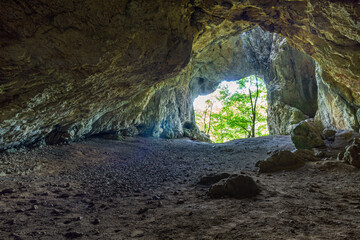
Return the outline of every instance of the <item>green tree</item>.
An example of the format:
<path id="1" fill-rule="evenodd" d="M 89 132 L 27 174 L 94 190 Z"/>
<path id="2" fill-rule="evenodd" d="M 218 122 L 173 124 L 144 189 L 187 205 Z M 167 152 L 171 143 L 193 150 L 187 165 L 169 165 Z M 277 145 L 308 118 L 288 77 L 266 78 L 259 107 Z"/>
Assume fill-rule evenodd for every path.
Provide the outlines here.
<path id="1" fill-rule="evenodd" d="M 213 104 L 214 104 L 212 100 L 208 99 L 205 103 L 206 103 L 206 107 L 204 111 L 200 112 L 195 112 L 196 121 L 198 125 L 200 130 L 204 132 L 205 134 L 209 135 L 211 130 L 212 119 L 213 111 Z"/>
<path id="2" fill-rule="evenodd" d="M 211 125 L 212 129 L 209 133 L 217 143 L 235 139 L 267 135 L 266 114 L 267 103 L 266 100 L 266 88 L 262 80 L 254 75 L 250 77 L 241 79 L 238 81 L 239 89 L 235 94 L 230 94 L 229 90 L 225 87 L 221 88 L 218 100 L 221 101 L 224 107 L 217 113 L 212 113 L 212 123 Z"/>

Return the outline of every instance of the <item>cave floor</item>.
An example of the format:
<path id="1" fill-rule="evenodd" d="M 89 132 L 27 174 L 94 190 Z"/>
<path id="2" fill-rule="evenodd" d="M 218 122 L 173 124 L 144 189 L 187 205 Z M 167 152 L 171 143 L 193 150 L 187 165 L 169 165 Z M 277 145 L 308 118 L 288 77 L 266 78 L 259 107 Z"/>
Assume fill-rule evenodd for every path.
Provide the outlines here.
<path id="1" fill-rule="evenodd" d="M 268 136 L 259 138 L 237 140 L 224 144 L 211 144 L 192 141 L 188 139 L 176 139 L 172 140 L 128 137 L 122 141 L 94 139 L 62 146 L 48 146 L 34 150 L 0 155 L 0 239 L 261 239 L 360 239 L 360 171 L 342 163 L 329 160 L 308 164 L 296 171 L 257 175 L 255 165 L 258 160 L 263 160 L 269 151 L 284 149 L 294 149 L 289 136 Z M 245 173 L 253 177 L 258 183 L 262 190 L 257 197 L 249 199 L 209 199 L 206 193 L 209 188 L 198 184 L 199 178 L 207 174 L 220 172 L 237 173 Z"/>

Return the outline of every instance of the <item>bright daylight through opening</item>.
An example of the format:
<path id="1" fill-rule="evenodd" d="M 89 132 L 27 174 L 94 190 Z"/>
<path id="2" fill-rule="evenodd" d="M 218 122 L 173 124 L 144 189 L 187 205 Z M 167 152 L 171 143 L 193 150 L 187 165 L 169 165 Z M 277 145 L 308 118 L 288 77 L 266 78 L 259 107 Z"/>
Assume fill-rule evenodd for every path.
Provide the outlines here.
<path id="1" fill-rule="evenodd" d="M 231 140 L 245 138 L 263 136 L 269 134 L 267 126 L 267 94 L 266 87 L 262 79 L 253 75 L 236 81 L 230 82 L 222 81 L 216 91 L 208 95 L 197 97 L 194 102 L 195 119 L 199 129 L 209 136 L 212 141 L 218 143 L 226 142 Z"/>

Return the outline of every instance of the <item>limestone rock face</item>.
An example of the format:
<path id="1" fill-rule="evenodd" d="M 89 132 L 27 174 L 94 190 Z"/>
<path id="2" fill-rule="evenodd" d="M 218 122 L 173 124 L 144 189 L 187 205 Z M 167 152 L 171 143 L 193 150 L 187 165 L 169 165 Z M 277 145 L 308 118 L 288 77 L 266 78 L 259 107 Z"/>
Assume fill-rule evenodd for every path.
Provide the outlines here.
<path id="1" fill-rule="evenodd" d="M 176 116 L 168 116 L 160 123 L 149 124 L 150 121 L 157 122 L 156 118 L 143 122 L 139 117 L 147 106 L 147 112 L 160 97 L 151 98 L 156 94 L 170 94 L 163 102 L 169 108 L 176 97 L 172 91 L 162 90 L 164 81 L 176 75 L 187 63 L 190 57 L 194 33 L 191 23 L 191 10 L 186 7 L 186 1 L 110 1 L 105 2 L 88 0 L 81 3 L 67 0 L 46 2 L 30 1 L 6 1 L 1 4 L 0 31 L 0 80 L 0 148 L 39 141 L 49 134 L 63 133 L 67 132 L 71 139 L 107 131 L 134 131 L 133 127 L 139 126 L 140 131 L 146 132 L 151 130 L 142 128 L 148 126 L 154 129 L 154 135 L 162 135 L 157 129 L 161 125 L 174 125 L 173 132 L 176 137 L 179 126 L 178 119 L 170 123 Z M 164 112 L 153 114 L 163 118 Z"/>
<path id="2" fill-rule="evenodd" d="M 359 123 L 357 119 L 356 112 L 355 108 L 340 95 L 332 88 L 330 83 L 325 82 L 323 79 L 323 73 L 320 66 L 317 63 L 316 68 L 316 76 L 318 87 L 318 109 L 317 116 L 323 127 L 328 128 L 342 129 L 353 130 L 351 129 L 358 130 L 359 128 Z"/>
<path id="3" fill-rule="evenodd" d="M 321 131 L 317 128 L 312 119 L 308 119 L 306 120 L 301 122 L 295 127 L 291 133 L 291 139 L 297 149 L 309 149 L 317 147 L 324 146 L 325 145 Z"/>
<path id="4" fill-rule="evenodd" d="M 325 125 L 333 125 L 337 128 L 351 128 L 357 130 L 356 112 L 360 106 L 360 37 L 358 24 L 360 5 L 355 1 L 241 1 L 139 0 L 81 1 L 39 1 L 11 0 L 0 3 L 0 149 L 46 142 L 51 143 L 71 141 L 99 133 L 169 137 L 184 136 L 184 122 L 194 122 L 192 100 L 198 94 L 203 94 L 215 88 L 219 80 L 233 80 L 253 74 L 263 75 L 270 89 L 269 100 L 271 104 L 269 125 L 271 133 L 288 133 L 290 128 L 284 126 L 304 118 L 313 117 L 317 108 L 316 93 L 320 99 L 318 117 Z M 313 74 L 313 61 L 299 52 L 306 53 L 319 63 L 324 91 L 316 91 Z M 243 33 L 256 27 L 282 35 L 251 33 Z M 211 75 L 218 80 L 211 81 Z"/>

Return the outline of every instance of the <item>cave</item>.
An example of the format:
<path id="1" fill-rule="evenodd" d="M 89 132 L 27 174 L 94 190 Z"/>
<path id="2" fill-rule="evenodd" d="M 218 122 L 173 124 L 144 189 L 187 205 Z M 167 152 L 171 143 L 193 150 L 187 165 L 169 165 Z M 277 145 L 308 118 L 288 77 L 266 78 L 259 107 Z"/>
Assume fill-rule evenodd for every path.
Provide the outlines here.
<path id="1" fill-rule="evenodd" d="M 359 33 L 360 5 L 358 1 L 319 0 L 285 1 L 186 0 L 152 1 L 130 0 L 38 1 L 10 0 L 1 2 L 0 28 L 0 239 L 360 239 L 360 205 L 360 134 L 360 40 Z M 224 143 L 213 143 L 196 125 L 193 104 L 195 97 L 213 92 L 222 80 L 234 81 L 253 75 L 262 77 L 267 89 L 267 123 L 270 136 L 238 139 Z"/>

